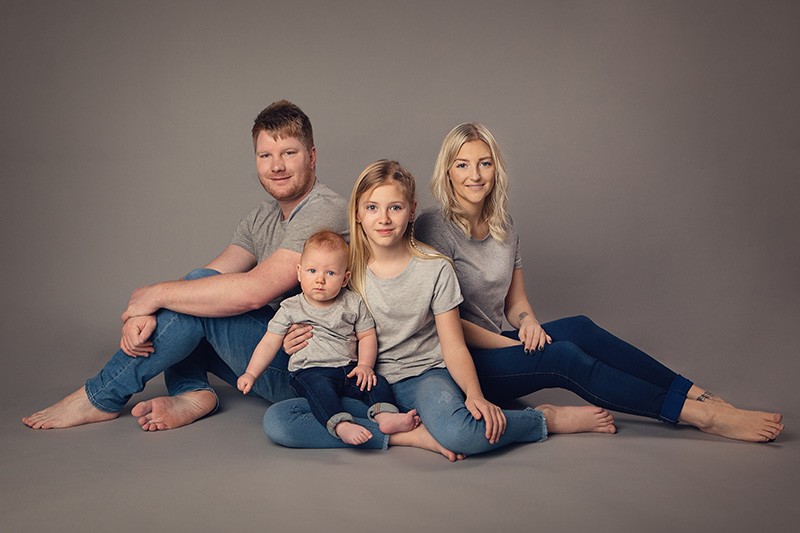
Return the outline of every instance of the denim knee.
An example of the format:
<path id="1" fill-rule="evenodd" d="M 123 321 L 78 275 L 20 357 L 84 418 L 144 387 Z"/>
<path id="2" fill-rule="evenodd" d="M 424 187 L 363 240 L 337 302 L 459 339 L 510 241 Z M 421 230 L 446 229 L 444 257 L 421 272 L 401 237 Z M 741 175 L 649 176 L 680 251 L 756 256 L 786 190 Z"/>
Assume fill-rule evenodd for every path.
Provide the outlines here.
<path id="1" fill-rule="evenodd" d="M 220 272 L 213 269 L 207 268 L 198 268 L 188 273 L 184 278 L 184 280 L 192 280 L 199 279 L 216 275 L 220 275 Z"/>

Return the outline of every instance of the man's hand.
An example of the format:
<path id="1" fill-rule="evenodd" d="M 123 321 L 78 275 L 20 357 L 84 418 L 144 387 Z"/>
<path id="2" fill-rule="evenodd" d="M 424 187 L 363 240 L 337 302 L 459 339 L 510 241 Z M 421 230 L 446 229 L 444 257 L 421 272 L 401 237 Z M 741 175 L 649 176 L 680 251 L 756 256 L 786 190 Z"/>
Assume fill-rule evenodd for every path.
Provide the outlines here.
<path id="1" fill-rule="evenodd" d="M 146 357 L 154 352 L 153 342 L 149 340 L 156 327 L 157 321 L 155 315 L 147 315 L 130 317 L 123 325 L 120 346 L 123 352 L 132 357 Z"/>
<path id="2" fill-rule="evenodd" d="M 130 298 L 127 306 L 121 317 L 122 321 L 126 323 L 129 318 L 137 316 L 152 315 L 160 308 L 155 299 L 156 291 L 156 284 L 135 289 Z"/>
<path id="3" fill-rule="evenodd" d="M 288 355 L 292 355 L 308 345 L 308 341 L 312 336 L 312 326 L 307 324 L 299 323 L 297 324 L 292 324 L 284 338 L 283 345 L 282 345 L 284 352 Z"/>

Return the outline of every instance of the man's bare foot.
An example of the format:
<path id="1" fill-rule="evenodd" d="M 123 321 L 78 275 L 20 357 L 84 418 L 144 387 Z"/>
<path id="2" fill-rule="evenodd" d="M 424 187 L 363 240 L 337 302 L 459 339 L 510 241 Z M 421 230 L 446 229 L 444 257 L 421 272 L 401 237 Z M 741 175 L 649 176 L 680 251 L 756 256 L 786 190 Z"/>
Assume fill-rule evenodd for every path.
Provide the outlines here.
<path id="1" fill-rule="evenodd" d="M 731 407 L 735 407 L 733 405 L 715 394 L 696 385 L 692 385 L 687 394 L 687 398 L 701 402 L 714 403 Z"/>
<path id="2" fill-rule="evenodd" d="M 595 432 L 612 434 L 617 432 L 612 415 L 604 409 L 596 406 L 556 406 L 545 404 L 535 408 L 544 413 L 549 434 L 566 433 Z"/>
<path id="3" fill-rule="evenodd" d="M 175 396 L 163 396 L 140 402 L 132 409 L 131 413 L 138 418 L 138 422 L 144 431 L 154 431 L 174 429 L 187 425 L 211 413 L 217 407 L 217 395 L 211 390 L 198 390 L 188 392 Z"/>
<path id="4" fill-rule="evenodd" d="M 417 414 L 417 410 L 413 409 L 406 413 L 397 413 L 383 412 L 373 416 L 378 423 L 380 431 L 387 435 L 409 431 L 418 426 L 420 422 L 420 418 Z"/>
<path id="5" fill-rule="evenodd" d="M 690 424 L 707 433 L 732 439 L 754 442 L 768 442 L 777 438 L 784 428 L 781 414 L 743 410 L 725 405 L 687 400 L 678 420 Z"/>
<path id="6" fill-rule="evenodd" d="M 22 419 L 23 423 L 34 429 L 45 429 L 64 428 L 116 419 L 120 413 L 111 413 L 99 410 L 89 401 L 84 388 L 80 388 L 56 403 L 44 409 Z"/>
<path id="7" fill-rule="evenodd" d="M 463 460 L 466 456 L 462 454 L 453 452 L 447 449 L 437 442 L 428 431 L 424 424 L 420 423 L 417 427 L 409 431 L 395 434 L 390 436 L 389 441 L 389 445 L 402 446 L 412 446 L 442 454 L 445 457 L 451 462 L 458 460 Z"/>
<path id="8" fill-rule="evenodd" d="M 362 426 L 348 421 L 342 421 L 335 426 L 334 430 L 341 440 L 347 444 L 356 445 L 364 444 L 372 438 L 372 433 Z"/>

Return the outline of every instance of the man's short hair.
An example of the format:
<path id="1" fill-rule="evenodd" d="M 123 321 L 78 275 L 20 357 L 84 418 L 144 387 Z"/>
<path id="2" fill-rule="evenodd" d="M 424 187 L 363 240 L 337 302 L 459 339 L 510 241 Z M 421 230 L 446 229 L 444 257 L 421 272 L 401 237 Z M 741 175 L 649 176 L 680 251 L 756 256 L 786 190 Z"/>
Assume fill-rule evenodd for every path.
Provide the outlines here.
<path id="1" fill-rule="evenodd" d="M 299 139 L 309 151 L 314 147 L 313 133 L 311 123 L 307 115 L 295 104 L 283 99 L 273 103 L 259 113 L 254 122 L 252 133 L 254 143 L 260 131 L 265 131 L 277 139 L 292 137 Z"/>

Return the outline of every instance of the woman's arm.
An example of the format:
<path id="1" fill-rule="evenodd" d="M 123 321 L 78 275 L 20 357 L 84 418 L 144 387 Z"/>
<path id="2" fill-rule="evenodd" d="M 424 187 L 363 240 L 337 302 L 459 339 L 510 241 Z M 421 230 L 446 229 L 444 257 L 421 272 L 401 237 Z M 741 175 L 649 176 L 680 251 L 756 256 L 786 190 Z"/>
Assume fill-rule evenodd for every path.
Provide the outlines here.
<path id="1" fill-rule="evenodd" d="M 537 349 L 541 350 L 547 342 L 551 344 L 552 340 L 542 328 L 536 317 L 526 294 L 522 269 L 518 268 L 513 271 L 511 283 L 505 301 L 505 309 L 506 317 L 510 324 L 519 330 L 519 337 L 524 345 L 524 349 L 528 352 Z"/>
<path id="2" fill-rule="evenodd" d="M 465 319 L 461 319 L 461 323 L 466 344 L 471 348 L 476 349 L 489 349 L 502 348 L 521 344 L 521 342 L 486 329 Z"/>
<path id="3" fill-rule="evenodd" d="M 499 407 L 489 402 L 484 397 L 478 379 L 476 370 L 470 354 L 464 341 L 458 309 L 454 308 L 447 312 L 436 315 L 435 320 L 438 335 L 440 340 L 444 362 L 450 374 L 466 396 L 465 405 L 476 420 L 484 419 L 486 426 L 486 437 L 492 445 L 497 442 L 505 430 L 506 424 L 505 416 Z"/>

